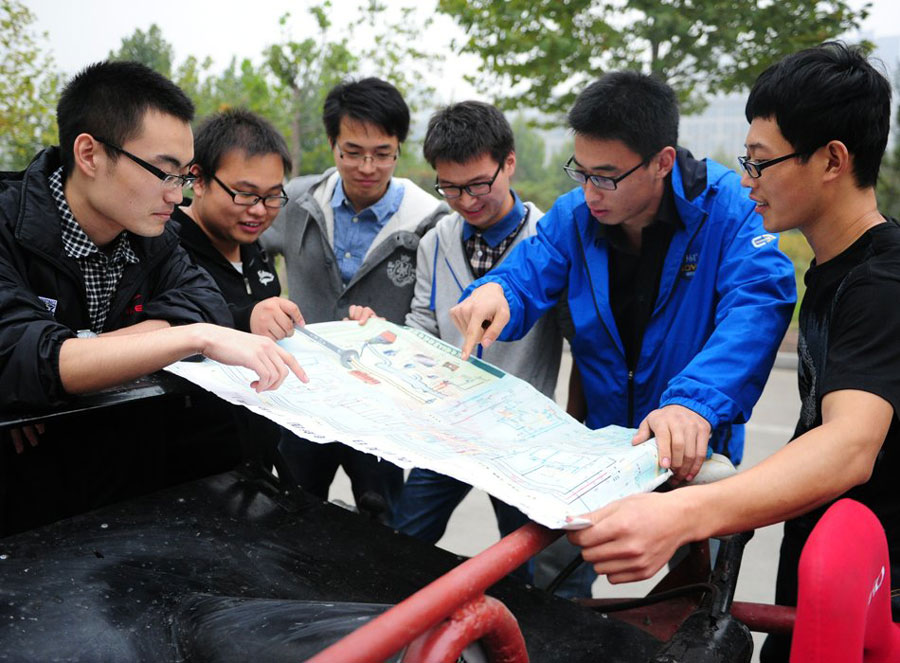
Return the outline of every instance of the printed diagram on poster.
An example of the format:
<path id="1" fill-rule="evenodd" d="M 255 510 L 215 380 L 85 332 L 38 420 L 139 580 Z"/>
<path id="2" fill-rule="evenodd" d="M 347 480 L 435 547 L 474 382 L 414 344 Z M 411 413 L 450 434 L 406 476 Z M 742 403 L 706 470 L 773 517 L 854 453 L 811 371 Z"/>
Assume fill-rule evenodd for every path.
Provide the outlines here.
<path id="1" fill-rule="evenodd" d="M 421 467 L 460 479 L 522 510 L 536 522 L 552 528 L 577 527 L 580 523 L 569 520 L 629 494 L 652 490 L 670 475 L 659 467 L 655 441 L 632 447 L 633 430 L 613 426 L 597 430 L 588 429 L 527 383 L 479 359 L 461 360 L 459 350 L 424 332 L 374 318 L 362 326 L 352 321 L 307 325 L 279 343 L 297 357 L 310 379 L 306 385 L 291 374 L 279 389 L 258 394 L 248 386 L 256 377 L 248 370 L 211 361 L 176 363 L 166 368 L 235 404 L 240 404 L 306 438 L 321 443 L 338 441 L 406 468 Z"/>

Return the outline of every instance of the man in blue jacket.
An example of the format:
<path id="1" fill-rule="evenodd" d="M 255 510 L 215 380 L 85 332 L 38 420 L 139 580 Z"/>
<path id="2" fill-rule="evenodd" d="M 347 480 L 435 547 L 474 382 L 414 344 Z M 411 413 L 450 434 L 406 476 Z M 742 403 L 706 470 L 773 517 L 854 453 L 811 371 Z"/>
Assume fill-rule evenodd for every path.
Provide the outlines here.
<path id="1" fill-rule="evenodd" d="M 710 160 L 698 161 L 687 151 L 677 147 L 678 108 L 674 92 L 663 82 L 635 72 L 611 72 L 581 92 L 568 116 L 575 135 L 574 154 L 564 168 L 582 187 L 560 197 L 539 224 L 536 235 L 521 243 L 505 262 L 468 288 L 451 314 L 465 336 L 463 358 L 477 346 L 520 338 L 567 291 L 575 332 L 571 344 L 574 361 L 583 381 L 587 426 L 595 428 L 613 424 L 637 428 L 635 444 L 656 436 L 662 466 L 672 468 L 676 481 L 692 481 L 706 457 L 708 446 L 739 464 L 743 451 L 743 425 L 760 395 L 791 314 L 796 296 L 791 263 L 778 249 L 775 235 L 767 233 L 736 173 Z"/>

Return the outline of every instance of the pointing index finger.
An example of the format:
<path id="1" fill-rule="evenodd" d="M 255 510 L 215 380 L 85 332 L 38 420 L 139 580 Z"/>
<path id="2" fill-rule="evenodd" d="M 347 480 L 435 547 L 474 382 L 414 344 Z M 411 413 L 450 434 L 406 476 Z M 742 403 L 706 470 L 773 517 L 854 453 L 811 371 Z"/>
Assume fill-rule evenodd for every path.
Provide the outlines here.
<path id="1" fill-rule="evenodd" d="M 490 321 L 483 321 L 474 316 L 469 321 L 466 331 L 461 356 L 463 360 L 467 360 L 470 356 L 472 351 L 477 344 L 480 343 L 484 333 L 485 325 L 490 325 Z"/>

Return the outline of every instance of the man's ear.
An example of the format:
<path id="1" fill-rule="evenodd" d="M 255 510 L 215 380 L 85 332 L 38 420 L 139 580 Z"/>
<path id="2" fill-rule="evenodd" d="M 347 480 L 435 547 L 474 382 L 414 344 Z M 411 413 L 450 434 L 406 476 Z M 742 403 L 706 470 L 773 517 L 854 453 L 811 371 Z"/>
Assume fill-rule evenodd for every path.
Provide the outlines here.
<path id="1" fill-rule="evenodd" d="M 674 167 L 676 154 L 675 148 L 671 146 L 665 146 L 657 155 L 657 160 L 658 166 L 656 176 L 659 179 L 663 179 L 668 176 Z"/>
<path id="2" fill-rule="evenodd" d="M 109 157 L 106 153 L 101 144 L 97 141 L 89 134 L 85 133 L 81 133 L 75 139 L 73 146 L 74 168 L 87 177 L 92 179 L 96 177 L 101 167 L 109 163 Z"/>
<path id="3" fill-rule="evenodd" d="M 506 171 L 509 178 L 512 178 L 515 172 L 516 164 L 516 156 L 515 151 L 511 151 L 505 159 L 504 164 L 504 170 Z"/>
<path id="4" fill-rule="evenodd" d="M 208 182 L 207 183 L 202 176 L 202 168 L 197 164 L 193 164 L 188 168 L 189 172 L 197 176 L 192 187 L 193 191 L 201 196 L 205 195 Z"/>
<path id="5" fill-rule="evenodd" d="M 823 175 L 825 180 L 831 180 L 843 175 L 852 171 L 852 158 L 846 146 L 842 141 L 832 140 L 820 149 L 823 158 L 825 162 L 825 170 Z"/>

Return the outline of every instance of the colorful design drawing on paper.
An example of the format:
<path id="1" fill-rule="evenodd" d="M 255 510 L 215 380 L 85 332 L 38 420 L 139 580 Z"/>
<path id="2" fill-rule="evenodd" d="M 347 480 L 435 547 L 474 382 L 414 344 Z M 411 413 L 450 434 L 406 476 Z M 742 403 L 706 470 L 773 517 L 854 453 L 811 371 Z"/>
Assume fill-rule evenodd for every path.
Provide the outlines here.
<path id="1" fill-rule="evenodd" d="M 461 479 L 524 511 L 537 522 L 555 528 L 567 526 L 567 517 L 585 513 L 630 493 L 652 490 L 669 475 L 659 468 L 655 442 L 631 447 L 632 430 L 614 427 L 592 431 L 577 422 L 530 385 L 480 360 L 461 361 L 459 350 L 423 332 L 372 319 L 363 327 L 352 321 L 312 324 L 280 343 L 298 358 L 311 380 L 305 385 L 291 375 L 278 390 L 259 394 L 250 389 L 251 372 L 210 361 L 176 363 L 167 368 L 234 403 L 241 404 L 311 440 L 322 442 L 339 441 L 406 467 L 423 467 Z"/>

